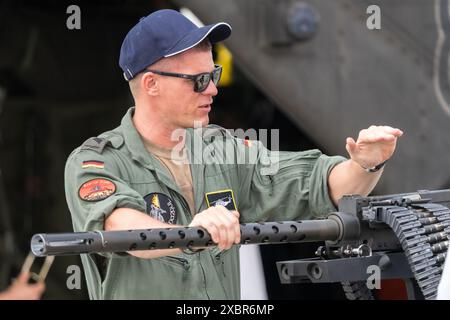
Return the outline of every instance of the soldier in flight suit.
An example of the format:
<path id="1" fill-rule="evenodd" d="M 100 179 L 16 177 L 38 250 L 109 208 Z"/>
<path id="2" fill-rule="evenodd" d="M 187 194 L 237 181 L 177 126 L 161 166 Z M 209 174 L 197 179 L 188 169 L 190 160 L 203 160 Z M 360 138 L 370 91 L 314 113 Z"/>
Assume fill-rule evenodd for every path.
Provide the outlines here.
<path id="1" fill-rule="evenodd" d="M 368 195 L 379 180 L 383 165 L 393 154 L 401 130 L 385 126 L 373 126 L 360 132 L 357 140 L 347 137 L 346 146 L 350 159 L 326 156 L 317 150 L 271 153 L 259 142 L 248 143 L 232 136 L 223 128 L 209 125 L 209 116 L 222 68 L 214 64 L 210 44 L 224 40 L 231 35 L 231 27 L 223 22 L 199 28 L 175 10 L 160 10 L 140 20 L 126 35 L 121 49 L 119 62 L 136 104 L 126 112 L 119 127 L 88 140 L 71 154 L 67 161 L 65 175 L 65 189 L 75 231 L 140 229 L 178 226 L 197 226 L 205 228 L 211 235 L 217 247 L 197 252 L 177 249 L 136 251 L 120 254 L 82 255 L 90 297 L 94 299 L 240 299 L 239 246 L 232 246 L 240 241 L 239 223 L 307 219 L 322 217 L 335 210 L 336 202 L 345 194 Z M 210 203 L 228 197 L 231 201 L 215 206 Z M 195 123 L 200 123 L 203 129 L 193 129 Z M 151 201 L 157 196 L 159 208 Z"/>

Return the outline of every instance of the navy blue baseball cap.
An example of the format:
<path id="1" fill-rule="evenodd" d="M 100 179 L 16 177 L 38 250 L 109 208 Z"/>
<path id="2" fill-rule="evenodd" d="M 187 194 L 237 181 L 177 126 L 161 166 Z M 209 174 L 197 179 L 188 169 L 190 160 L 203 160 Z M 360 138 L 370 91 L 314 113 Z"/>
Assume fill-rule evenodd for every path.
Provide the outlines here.
<path id="1" fill-rule="evenodd" d="M 229 24 L 222 22 L 202 27 L 197 26 L 182 14 L 174 10 L 166 9 L 154 12 L 146 17 L 142 18 L 128 33 L 123 41 L 120 53 L 119 64 L 123 72 L 125 79 L 129 81 L 148 66 L 163 58 L 173 56 L 190 49 L 198 44 L 206 38 L 212 43 L 219 42 L 229 37 L 232 29 Z"/>

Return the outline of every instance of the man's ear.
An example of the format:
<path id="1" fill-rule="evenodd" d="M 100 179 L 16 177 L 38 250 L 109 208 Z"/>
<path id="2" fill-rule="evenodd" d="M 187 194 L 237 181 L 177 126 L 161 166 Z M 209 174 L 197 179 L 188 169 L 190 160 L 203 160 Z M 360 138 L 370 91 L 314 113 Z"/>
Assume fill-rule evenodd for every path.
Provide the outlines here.
<path id="1" fill-rule="evenodd" d="M 144 73 L 141 79 L 141 88 L 149 95 L 154 96 L 159 95 L 159 84 L 156 78 L 154 73 L 150 72 L 145 72 L 147 73 Z"/>

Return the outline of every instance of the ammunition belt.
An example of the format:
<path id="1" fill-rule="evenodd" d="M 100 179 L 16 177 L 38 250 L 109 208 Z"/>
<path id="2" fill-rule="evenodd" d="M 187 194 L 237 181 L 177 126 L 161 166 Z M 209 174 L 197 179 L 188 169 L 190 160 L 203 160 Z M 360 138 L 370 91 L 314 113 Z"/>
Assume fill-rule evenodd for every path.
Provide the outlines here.
<path id="1" fill-rule="evenodd" d="M 407 207 L 395 206 L 390 206 L 374 207 L 373 210 L 382 210 L 381 220 L 391 227 L 399 240 L 410 265 L 412 271 L 425 299 L 435 299 L 449 245 L 450 233 L 450 209 L 442 205 L 431 203 L 425 203 L 421 204 L 415 204 Z"/>

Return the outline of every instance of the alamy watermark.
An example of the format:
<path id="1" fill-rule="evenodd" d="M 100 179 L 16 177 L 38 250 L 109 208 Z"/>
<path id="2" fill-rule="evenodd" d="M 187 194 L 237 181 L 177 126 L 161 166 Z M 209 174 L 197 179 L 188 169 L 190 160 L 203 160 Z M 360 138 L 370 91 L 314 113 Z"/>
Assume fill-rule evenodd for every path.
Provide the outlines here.
<path id="1" fill-rule="evenodd" d="M 369 267 L 368 265 L 366 272 L 369 276 L 366 281 L 366 284 L 367 288 L 371 290 L 376 289 L 381 289 L 381 270 L 379 266 L 377 265 L 370 265 Z"/>
<path id="2" fill-rule="evenodd" d="M 371 15 L 366 19 L 366 25 L 369 30 L 380 30 L 381 28 L 381 10 L 379 6 L 377 5 L 371 5 L 367 7 L 366 12 L 366 13 Z"/>
<path id="3" fill-rule="evenodd" d="M 70 290 L 79 289 L 77 290 L 81 289 L 81 270 L 79 266 L 77 265 L 69 265 L 66 270 L 66 272 L 69 276 L 67 278 L 66 283 L 66 287 Z"/>
<path id="4" fill-rule="evenodd" d="M 172 149 L 171 159 L 174 163 L 181 164 L 220 164 L 231 165 L 235 164 L 244 165 L 257 165 L 262 175 L 272 175 L 278 172 L 279 166 L 279 129 L 226 129 L 214 127 L 202 127 L 201 122 L 194 122 L 194 135 L 189 141 L 191 154 L 188 156 L 186 147 L 187 140 L 186 129 L 179 129 L 172 131 L 171 140 L 177 142 L 176 146 Z M 266 147 L 270 145 L 270 150 Z"/>
<path id="5" fill-rule="evenodd" d="M 66 27 L 70 30 L 80 30 L 81 28 L 81 10 L 79 6 L 77 5 L 71 5 L 67 7 L 66 12 L 66 13 L 71 15 L 67 17 L 66 23 Z"/>

